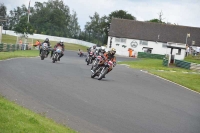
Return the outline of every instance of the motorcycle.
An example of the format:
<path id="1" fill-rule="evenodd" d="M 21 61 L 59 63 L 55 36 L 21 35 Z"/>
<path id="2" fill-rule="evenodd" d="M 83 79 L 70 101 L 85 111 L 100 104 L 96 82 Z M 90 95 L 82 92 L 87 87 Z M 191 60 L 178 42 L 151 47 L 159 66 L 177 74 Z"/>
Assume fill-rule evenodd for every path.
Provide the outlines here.
<path id="1" fill-rule="evenodd" d="M 79 51 L 78 53 L 79 57 L 86 57 L 86 56 L 83 52 Z"/>
<path id="2" fill-rule="evenodd" d="M 60 56 L 62 51 L 62 47 L 57 47 L 53 54 L 52 58 L 52 62 L 55 63 L 57 61 L 58 61 L 59 56 Z"/>
<path id="3" fill-rule="evenodd" d="M 92 64 L 92 62 L 95 58 L 95 56 L 94 52 L 91 51 L 86 59 L 87 65 Z"/>
<path id="4" fill-rule="evenodd" d="M 98 76 L 98 80 L 101 80 L 104 76 L 105 78 L 105 76 L 109 71 L 113 69 L 113 67 L 117 64 L 114 63 L 110 60 L 101 59 L 101 61 L 100 59 L 98 64 L 99 65 L 93 66 L 93 69 L 91 70 L 92 72 L 91 78 L 95 78 L 93 77 Z M 101 58 L 99 57 L 98 55 L 99 59 Z"/>
<path id="5" fill-rule="evenodd" d="M 104 61 L 105 56 L 103 59 L 103 56 L 100 55 L 98 56 L 94 59 L 91 69 L 91 70 L 95 69 L 98 65 L 102 65 Z"/>
<path id="6" fill-rule="evenodd" d="M 40 53 L 41 60 L 44 60 L 44 58 L 47 58 L 47 54 L 49 50 L 48 44 L 47 43 L 43 43 L 41 49 L 41 55 Z"/>

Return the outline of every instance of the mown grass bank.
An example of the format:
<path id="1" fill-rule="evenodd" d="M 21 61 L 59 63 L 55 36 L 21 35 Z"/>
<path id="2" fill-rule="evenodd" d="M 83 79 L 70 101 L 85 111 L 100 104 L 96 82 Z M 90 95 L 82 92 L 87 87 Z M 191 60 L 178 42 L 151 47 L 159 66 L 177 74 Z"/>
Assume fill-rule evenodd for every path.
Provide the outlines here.
<path id="1" fill-rule="evenodd" d="M 77 132 L 65 126 L 58 124 L 52 120 L 40 115 L 35 113 L 16 104 L 5 99 L 4 97 L 0 96 L 0 132 L 3 133 L 73 133 Z"/>
<path id="2" fill-rule="evenodd" d="M 200 73 L 192 71 L 193 70 L 184 69 L 173 66 L 171 67 L 166 67 L 162 65 L 162 60 L 156 59 L 140 59 L 140 60 L 124 62 L 120 62 L 117 64 L 126 64 L 130 66 L 132 68 L 145 70 L 151 73 L 159 76 L 174 82 L 184 86 L 190 89 L 195 91 L 200 92 Z"/>
<path id="3" fill-rule="evenodd" d="M 37 50 L 27 50 L 23 51 L 19 50 L 20 51 L 8 52 L 0 52 L 0 60 L 3 60 L 11 58 L 22 57 L 34 57 L 39 56 L 39 51 Z"/>
<path id="4" fill-rule="evenodd" d="M 78 51 L 78 49 L 80 49 L 85 52 L 87 51 L 87 47 L 86 46 L 78 45 L 79 44 L 64 43 L 65 45 L 65 49 L 67 50 L 71 50 Z M 17 38 L 18 37 L 14 36 L 2 34 L 2 43 L 12 44 L 16 44 Z M 54 47 L 54 45 L 58 43 L 59 42 L 53 41 L 51 41 L 51 38 L 49 38 L 51 46 Z M 33 38 L 33 43 L 37 42 L 35 41 L 38 40 L 41 42 L 45 41 L 41 39 L 34 39 Z"/>

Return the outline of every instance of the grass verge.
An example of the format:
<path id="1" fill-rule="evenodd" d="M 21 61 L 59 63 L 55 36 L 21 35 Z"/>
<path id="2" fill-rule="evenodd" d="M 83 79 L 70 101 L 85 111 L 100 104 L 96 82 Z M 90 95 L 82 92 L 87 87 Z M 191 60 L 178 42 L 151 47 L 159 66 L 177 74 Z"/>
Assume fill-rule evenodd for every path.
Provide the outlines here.
<path id="1" fill-rule="evenodd" d="M 196 63 L 200 64 L 200 55 L 194 56 L 190 55 L 188 56 L 183 60 L 189 62 Z"/>
<path id="2" fill-rule="evenodd" d="M 23 51 L 19 50 L 21 51 L 7 52 L 0 52 L 0 60 L 3 60 L 11 58 L 22 57 L 33 57 L 38 56 L 39 53 L 38 50 L 27 50 Z"/>
<path id="3" fill-rule="evenodd" d="M 78 51 L 78 49 L 80 49 L 85 52 L 87 51 L 87 47 L 86 46 L 78 45 L 79 44 L 64 43 L 65 45 L 65 49 L 68 50 L 73 50 Z M 17 38 L 16 36 L 6 35 L 7 34 L 2 34 L 2 41 L 3 43 L 12 44 L 16 44 Z M 50 39 L 49 37 L 51 45 L 53 48 L 54 46 L 57 42 L 55 41 L 51 41 L 51 37 Z M 33 40 L 33 44 L 34 42 L 35 44 L 36 40 L 39 40 L 41 42 L 45 41 L 41 39 L 34 39 Z"/>
<path id="4" fill-rule="evenodd" d="M 1 96 L 0 97 L 0 132 L 5 133 L 16 133 L 20 132 L 27 133 L 73 133 L 77 132 L 65 126 L 57 124 L 52 120 L 45 117 L 37 114 L 16 104 L 7 100 Z"/>
<path id="5" fill-rule="evenodd" d="M 179 68 L 174 66 L 168 67 L 163 66 L 162 64 L 162 60 L 156 59 L 142 59 L 140 60 L 124 62 L 120 62 L 117 64 L 126 64 L 130 66 L 132 68 L 140 69 L 145 70 L 151 73 L 159 76 L 174 82 L 191 89 L 192 90 L 199 92 L 200 92 L 200 80 L 199 82 L 200 77 L 200 73 L 195 72 L 191 70 Z"/>

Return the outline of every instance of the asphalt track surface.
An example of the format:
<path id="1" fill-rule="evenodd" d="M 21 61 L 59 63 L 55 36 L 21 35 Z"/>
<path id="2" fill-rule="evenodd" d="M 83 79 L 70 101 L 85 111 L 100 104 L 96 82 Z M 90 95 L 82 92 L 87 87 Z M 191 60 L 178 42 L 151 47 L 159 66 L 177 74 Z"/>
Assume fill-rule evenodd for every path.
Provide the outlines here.
<path id="1" fill-rule="evenodd" d="M 91 66 L 87 66 L 84 57 L 78 57 L 77 53 L 72 51 L 67 51 L 61 61 L 53 64 L 49 58 L 46 58 L 43 62 L 39 57 L 31 58 L 20 58 L 3 61 L 0 61 L 0 93 L 9 99 L 15 101 L 19 104 L 36 112 L 51 118 L 60 123 L 66 124 L 77 131 L 83 133 L 200 133 L 200 94 L 193 92 L 182 87 L 139 70 L 132 69 L 122 65 L 117 65 L 106 77 L 100 81 L 90 78 L 91 73 L 90 70 Z M 117 57 L 119 61 L 134 60 L 130 58 Z"/>

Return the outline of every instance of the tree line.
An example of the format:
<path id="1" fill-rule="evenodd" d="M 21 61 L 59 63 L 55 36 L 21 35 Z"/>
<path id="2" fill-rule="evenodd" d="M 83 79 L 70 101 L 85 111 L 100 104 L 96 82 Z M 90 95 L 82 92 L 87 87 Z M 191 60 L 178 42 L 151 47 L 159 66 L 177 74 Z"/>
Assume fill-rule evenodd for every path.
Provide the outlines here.
<path id="1" fill-rule="evenodd" d="M 100 46 L 106 44 L 107 44 L 108 33 L 109 31 L 111 20 L 113 17 L 116 18 L 125 19 L 136 20 L 136 17 L 123 10 L 117 10 L 112 12 L 108 15 L 100 16 L 96 11 L 91 17 L 89 15 L 90 21 L 85 24 L 83 32 L 81 29 L 78 20 L 77 13 L 74 11 L 70 12 L 69 6 L 65 5 L 62 0 L 50 0 L 47 2 L 35 2 L 35 5 L 32 7 L 28 7 L 28 8 L 24 5 L 15 8 L 9 11 L 9 14 L 6 13 L 7 9 L 3 3 L 0 3 L 0 16 L 8 20 L 4 22 L 0 22 L 1 25 L 3 25 L 4 30 L 13 30 L 17 33 L 21 33 L 25 35 L 32 34 L 43 34 L 47 35 L 63 37 L 72 38 L 94 43 Z M 159 19 L 148 20 L 151 22 L 164 23 Z"/>

